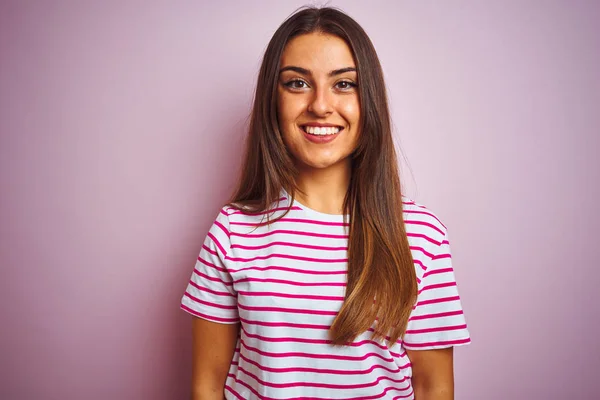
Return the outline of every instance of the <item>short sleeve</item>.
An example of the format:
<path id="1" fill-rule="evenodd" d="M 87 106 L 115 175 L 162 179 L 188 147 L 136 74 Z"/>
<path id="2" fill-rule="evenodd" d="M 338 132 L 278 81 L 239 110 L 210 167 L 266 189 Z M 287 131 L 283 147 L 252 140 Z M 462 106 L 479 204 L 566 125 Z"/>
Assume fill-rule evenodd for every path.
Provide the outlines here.
<path id="1" fill-rule="evenodd" d="M 206 237 L 185 292 L 181 300 L 180 308 L 194 316 L 218 323 L 231 324 L 239 322 L 239 318 L 237 306 L 237 294 L 234 289 L 232 279 L 228 269 L 227 253 L 230 249 L 230 239 L 229 220 L 226 210 L 222 209 L 210 229 Z"/>
<path id="2" fill-rule="evenodd" d="M 425 350 L 451 347 L 470 343 L 470 336 L 463 311 L 452 264 L 450 245 L 446 231 L 442 242 L 435 249 L 418 285 L 419 290 L 416 304 L 409 319 L 403 345 L 407 350 Z"/>

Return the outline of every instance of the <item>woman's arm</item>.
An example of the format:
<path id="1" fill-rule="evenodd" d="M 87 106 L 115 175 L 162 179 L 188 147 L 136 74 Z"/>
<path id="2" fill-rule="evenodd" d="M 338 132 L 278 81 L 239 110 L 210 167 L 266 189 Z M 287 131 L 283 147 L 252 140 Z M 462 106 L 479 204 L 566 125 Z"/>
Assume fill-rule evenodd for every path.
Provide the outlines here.
<path id="1" fill-rule="evenodd" d="M 448 348 L 432 350 L 407 350 L 407 354 L 412 364 L 412 384 L 415 396 L 415 400 L 454 400 L 453 355 L 453 347 Z"/>
<path id="2" fill-rule="evenodd" d="M 194 317 L 192 322 L 193 342 L 192 389 L 192 400 L 223 400 L 225 383 L 235 348 L 239 331 L 239 324 L 221 324 Z"/>

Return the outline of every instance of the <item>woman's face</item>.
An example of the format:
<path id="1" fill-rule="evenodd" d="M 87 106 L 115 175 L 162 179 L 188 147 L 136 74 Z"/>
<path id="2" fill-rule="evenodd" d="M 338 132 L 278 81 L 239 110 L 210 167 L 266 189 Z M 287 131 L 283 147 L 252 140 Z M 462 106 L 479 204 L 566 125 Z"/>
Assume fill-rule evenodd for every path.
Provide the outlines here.
<path id="1" fill-rule="evenodd" d="M 349 156 L 356 148 L 358 137 L 360 107 L 358 95 L 356 66 L 350 49 L 344 41 L 336 36 L 320 33 L 310 33 L 293 38 L 286 46 L 281 59 L 277 101 L 279 126 L 282 133 L 284 142 L 301 170 L 324 169 L 349 160 Z"/>

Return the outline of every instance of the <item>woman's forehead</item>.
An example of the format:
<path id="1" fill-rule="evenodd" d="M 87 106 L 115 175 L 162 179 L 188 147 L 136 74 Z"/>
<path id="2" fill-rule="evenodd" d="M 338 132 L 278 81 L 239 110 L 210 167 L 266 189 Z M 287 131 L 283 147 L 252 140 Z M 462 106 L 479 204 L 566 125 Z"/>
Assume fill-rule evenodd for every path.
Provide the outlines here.
<path id="1" fill-rule="evenodd" d="M 292 66 L 298 66 L 316 73 L 328 73 L 333 70 L 350 67 L 355 67 L 354 59 L 350 48 L 344 40 L 336 36 L 322 33 L 311 33 L 298 36 L 292 39 L 286 46 L 282 55 L 281 62 L 281 67 Z"/>

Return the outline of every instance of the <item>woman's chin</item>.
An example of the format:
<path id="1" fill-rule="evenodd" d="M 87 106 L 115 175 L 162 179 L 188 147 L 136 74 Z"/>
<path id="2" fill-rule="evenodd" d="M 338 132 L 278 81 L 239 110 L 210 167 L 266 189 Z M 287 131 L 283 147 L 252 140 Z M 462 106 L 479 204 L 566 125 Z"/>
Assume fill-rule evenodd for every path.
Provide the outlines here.
<path id="1" fill-rule="evenodd" d="M 345 164 L 350 159 L 339 159 L 321 159 L 303 160 L 302 165 L 302 169 L 313 170 L 317 170 L 321 171 L 331 169 L 335 169 L 339 168 Z"/>

